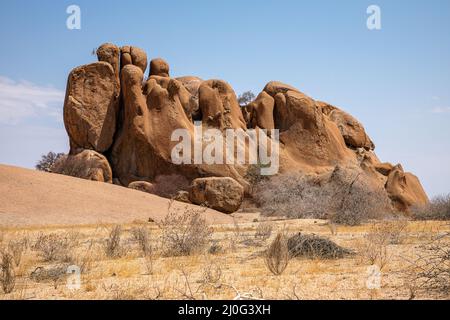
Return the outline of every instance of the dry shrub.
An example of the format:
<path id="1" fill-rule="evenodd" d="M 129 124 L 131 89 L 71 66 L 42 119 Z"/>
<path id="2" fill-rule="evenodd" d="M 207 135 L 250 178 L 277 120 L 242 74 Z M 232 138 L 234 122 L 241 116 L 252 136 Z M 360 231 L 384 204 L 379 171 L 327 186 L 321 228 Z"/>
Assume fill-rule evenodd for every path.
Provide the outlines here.
<path id="1" fill-rule="evenodd" d="M 77 245 L 77 240 L 78 234 L 72 233 L 66 236 L 54 233 L 50 234 L 44 234 L 40 233 L 37 238 L 37 239 L 32 247 L 33 250 L 38 252 L 39 256 L 46 262 L 61 261 L 69 261 L 73 259 L 71 255 L 71 249 Z"/>
<path id="2" fill-rule="evenodd" d="M 67 269 L 69 266 L 69 264 L 59 264 L 55 266 L 43 267 L 37 267 L 30 275 L 30 279 L 38 283 L 43 282 L 52 282 L 54 287 L 57 288 L 58 284 L 67 276 Z"/>
<path id="3" fill-rule="evenodd" d="M 432 199 L 428 204 L 421 206 L 417 206 L 412 208 L 413 217 L 417 220 L 450 220 L 450 194 L 446 195 L 438 196 Z"/>
<path id="4" fill-rule="evenodd" d="M 24 237 L 23 239 L 15 240 L 11 240 L 8 244 L 8 250 L 11 254 L 13 257 L 14 263 L 17 268 L 20 264 L 22 257 L 23 253 L 26 249 L 27 247 L 27 241 Z"/>
<path id="5" fill-rule="evenodd" d="M 273 225 L 269 222 L 261 222 L 257 225 L 255 233 L 255 238 L 260 240 L 265 241 L 271 237 L 273 229 Z"/>
<path id="6" fill-rule="evenodd" d="M 394 245 L 401 244 L 406 236 L 407 221 L 402 220 L 396 221 L 385 221 L 377 223 L 373 223 L 370 228 L 368 233 L 366 234 L 362 243 L 359 249 L 361 255 L 366 261 L 372 265 L 378 265 L 379 269 L 383 269 L 389 261 L 390 257 L 388 253 L 388 245 Z"/>
<path id="7" fill-rule="evenodd" d="M 150 234 L 147 228 L 143 227 L 136 227 L 131 229 L 131 233 L 135 242 L 137 242 L 138 245 L 143 256 L 148 256 L 152 254 L 152 247 L 150 241 Z"/>
<path id="8" fill-rule="evenodd" d="M 291 257 L 303 257 L 315 259 L 336 259 L 345 257 L 345 256 L 353 253 L 349 250 L 344 248 L 336 244 L 332 241 L 318 236 L 313 234 L 309 235 L 299 233 L 289 238 L 287 243 L 289 251 Z"/>
<path id="9" fill-rule="evenodd" d="M 173 174 L 171 175 L 160 175 L 156 177 L 154 184 L 154 194 L 167 198 L 171 198 L 176 195 L 178 191 L 187 190 L 189 187 L 189 181 L 182 175 Z"/>
<path id="10" fill-rule="evenodd" d="M 287 267 L 290 259 L 290 255 L 288 247 L 288 242 L 286 238 L 285 234 L 280 232 L 272 242 L 269 246 L 265 253 L 264 260 L 267 267 L 274 275 L 281 275 Z"/>
<path id="11" fill-rule="evenodd" d="M 107 257 L 112 258 L 116 258 L 120 257 L 123 253 L 123 252 L 121 244 L 122 226 L 118 225 L 111 228 L 109 235 L 105 242 L 105 253 Z"/>
<path id="12" fill-rule="evenodd" d="M 438 298 L 450 299 L 450 232 L 446 235 L 434 240 L 431 244 L 424 245 L 420 247 L 421 251 L 417 250 L 413 260 L 407 259 L 409 266 L 403 273 L 405 284 L 410 289 L 410 298 L 414 299 L 418 293 L 424 293 L 428 296 L 432 295 Z"/>
<path id="13" fill-rule="evenodd" d="M 183 212 L 173 209 L 171 200 L 169 207 L 168 214 L 161 223 L 163 252 L 164 256 L 186 256 L 201 251 L 209 242 L 212 234 L 212 230 L 207 224 L 200 211 L 195 209 L 191 209 L 187 207 L 184 208 Z"/>
<path id="14" fill-rule="evenodd" d="M 2 289 L 5 294 L 11 293 L 14 289 L 15 285 L 15 280 L 16 278 L 14 268 L 14 259 L 12 255 L 7 251 L 2 251 L 0 254 L 0 282 Z"/>
<path id="15" fill-rule="evenodd" d="M 209 264 L 205 266 L 202 272 L 202 278 L 201 282 L 210 284 L 214 284 L 219 282 L 222 276 L 222 270 L 218 264 L 214 263 L 209 263 Z"/>
<path id="16" fill-rule="evenodd" d="M 391 212 L 391 203 L 387 194 L 383 188 L 376 188 L 368 183 L 369 179 L 361 169 L 336 167 L 332 173 L 320 177 L 303 175 L 298 173 L 292 173 L 275 176 L 270 179 L 259 183 L 254 194 L 254 198 L 261 208 L 264 214 L 300 218 L 329 219 L 336 224 L 357 225 L 370 219 L 379 218 Z"/>

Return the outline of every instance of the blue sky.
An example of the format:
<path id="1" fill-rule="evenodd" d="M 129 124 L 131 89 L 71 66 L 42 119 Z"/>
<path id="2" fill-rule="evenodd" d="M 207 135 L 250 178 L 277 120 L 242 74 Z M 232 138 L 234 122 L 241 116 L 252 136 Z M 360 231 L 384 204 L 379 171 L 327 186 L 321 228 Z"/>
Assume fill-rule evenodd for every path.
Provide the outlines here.
<path id="1" fill-rule="evenodd" d="M 227 80 L 238 93 L 248 90 L 258 93 L 269 80 L 279 80 L 295 86 L 312 97 L 337 105 L 357 117 L 364 125 L 377 146 L 376 151 L 381 160 L 404 164 L 405 169 L 418 175 L 430 196 L 450 192 L 450 0 L 389 1 L 366 0 L 318 1 L 204 1 L 200 0 L 182 1 L 67 1 L 55 0 L 31 1 L 3 1 L 0 13 L 0 39 L 3 47 L 0 53 L 0 163 L 32 167 L 41 154 L 50 150 L 67 152 L 67 139 L 62 121 L 62 105 L 67 76 L 72 68 L 96 60 L 91 51 L 103 42 L 113 42 L 119 45 L 131 44 L 146 49 L 149 58 L 162 57 L 169 61 L 173 76 L 189 75 Z M 366 9 L 373 3 L 381 8 L 382 30 L 371 31 L 366 28 Z M 71 3 L 81 7 L 81 30 L 67 30 L 66 25 L 66 9 Z"/>

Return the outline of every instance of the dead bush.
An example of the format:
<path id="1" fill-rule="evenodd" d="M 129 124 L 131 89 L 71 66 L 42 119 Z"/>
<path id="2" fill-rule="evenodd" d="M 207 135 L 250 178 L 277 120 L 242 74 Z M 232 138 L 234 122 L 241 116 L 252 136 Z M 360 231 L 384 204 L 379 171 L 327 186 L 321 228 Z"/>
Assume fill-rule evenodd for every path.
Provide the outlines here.
<path id="1" fill-rule="evenodd" d="M 170 199 L 176 195 L 178 191 L 188 190 L 189 186 L 189 181 L 182 175 L 173 174 L 171 175 L 160 175 L 156 177 L 154 184 L 154 193 L 162 197 L 168 198 Z"/>
<path id="2" fill-rule="evenodd" d="M 185 256 L 190 255 L 201 250 L 209 243 L 212 232 L 212 229 L 207 225 L 206 220 L 202 218 L 200 210 L 186 208 L 180 212 L 172 207 L 172 200 L 169 205 L 169 210 L 167 215 L 161 223 L 163 252 L 164 256 Z"/>
<path id="3" fill-rule="evenodd" d="M 278 233 L 276 237 L 269 246 L 267 250 L 265 251 L 264 260 L 267 267 L 274 275 L 281 275 L 287 267 L 290 259 L 290 256 L 288 247 L 288 243 L 286 237 L 284 233 Z"/>
<path id="4" fill-rule="evenodd" d="M 121 244 L 122 226 L 118 225 L 111 228 L 109 235 L 105 242 L 105 253 L 107 257 L 112 258 L 117 258 L 121 256 L 123 252 Z"/>
<path id="5" fill-rule="evenodd" d="M 292 173 L 275 176 L 268 180 L 259 183 L 253 196 L 264 214 L 300 218 L 329 219 L 336 224 L 357 225 L 371 219 L 383 217 L 392 210 L 390 201 L 386 191 L 382 188 L 378 189 L 368 183 L 369 179 L 364 172 L 359 169 L 344 168 L 337 166 L 334 171 L 326 175 L 318 176 L 310 176 Z"/>
<path id="6" fill-rule="evenodd" d="M 437 298 L 450 299 L 450 234 L 449 234 L 434 240 L 431 244 L 423 245 L 417 250 L 413 259 L 406 259 L 408 263 L 408 267 L 403 272 L 405 284 L 410 289 L 410 299 L 414 299 L 417 294 L 423 293 L 428 296 L 431 294 Z"/>
<path id="7" fill-rule="evenodd" d="M 398 221 L 385 221 L 372 224 L 368 232 L 364 237 L 363 241 L 359 249 L 361 255 L 370 265 L 378 265 L 379 269 L 383 269 L 389 261 L 390 258 L 388 250 L 388 245 L 394 245 L 401 244 L 406 236 L 407 221 L 400 220 Z"/>
<path id="8" fill-rule="evenodd" d="M 287 244 L 291 257 L 303 257 L 313 259 L 335 259 L 342 258 L 352 253 L 351 251 L 336 244 L 332 241 L 328 239 L 324 238 L 318 236 L 313 234 L 310 235 L 299 233 L 288 239 Z"/>
<path id="9" fill-rule="evenodd" d="M 16 278 L 14 268 L 14 260 L 12 255 L 8 251 L 4 250 L 0 252 L 0 283 L 2 287 L 3 292 L 6 294 L 10 293 L 14 290 Z"/>
<path id="10" fill-rule="evenodd" d="M 131 229 L 131 233 L 135 242 L 137 242 L 141 252 L 144 257 L 152 254 L 152 249 L 150 241 L 150 234 L 147 228 L 143 227 L 136 227 Z"/>
<path id="11" fill-rule="evenodd" d="M 450 194 L 442 196 L 438 196 L 432 199 L 428 204 L 420 206 L 416 206 L 412 208 L 412 212 L 413 216 L 416 220 L 441 220 L 443 221 L 450 220 Z"/>
<path id="12" fill-rule="evenodd" d="M 218 283 L 220 280 L 222 276 L 222 270 L 218 264 L 212 263 L 210 263 L 203 269 L 202 274 L 202 279 L 201 281 L 206 284 L 211 284 Z"/>
<path id="13" fill-rule="evenodd" d="M 38 283 L 43 282 L 51 282 L 56 289 L 58 285 L 62 280 L 66 278 L 67 274 L 67 269 L 69 266 L 69 264 L 60 264 L 55 266 L 43 267 L 37 267 L 30 275 L 30 279 Z"/>
<path id="14" fill-rule="evenodd" d="M 13 258 L 16 267 L 18 267 L 20 264 L 22 257 L 23 253 L 26 249 L 27 245 L 26 239 L 21 239 L 17 240 L 11 240 L 8 244 L 8 250 L 11 254 Z"/>
<path id="15" fill-rule="evenodd" d="M 269 222 L 261 222 L 257 225 L 255 233 L 255 238 L 260 240 L 265 241 L 271 237 L 273 229 L 273 225 Z"/>
<path id="16" fill-rule="evenodd" d="M 70 234 L 66 236 L 54 233 L 50 234 L 42 234 L 42 233 L 38 235 L 37 239 L 32 247 L 33 250 L 37 251 L 39 256 L 43 259 L 44 262 L 61 261 L 69 261 L 73 258 L 71 255 L 71 249 L 76 246 L 77 242 L 76 240 L 77 234 Z"/>

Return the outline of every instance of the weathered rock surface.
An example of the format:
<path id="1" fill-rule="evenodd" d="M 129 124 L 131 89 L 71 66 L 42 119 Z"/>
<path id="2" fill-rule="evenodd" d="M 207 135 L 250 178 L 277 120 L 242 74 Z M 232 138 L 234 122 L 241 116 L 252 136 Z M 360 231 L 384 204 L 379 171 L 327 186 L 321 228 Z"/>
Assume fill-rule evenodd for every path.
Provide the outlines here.
<path id="1" fill-rule="evenodd" d="M 52 172 L 85 179 L 102 182 L 112 183 L 112 170 L 106 157 L 92 150 L 76 150 L 74 154 L 65 155 L 56 161 L 52 168 Z"/>
<path id="2" fill-rule="evenodd" d="M 151 60 L 150 65 L 150 76 L 154 75 L 164 77 L 169 77 L 170 72 L 170 68 L 168 63 L 163 59 L 159 58 Z"/>
<path id="3" fill-rule="evenodd" d="M 389 174 L 386 185 L 386 189 L 395 207 L 400 211 L 407 212 L 412 205 L 425 205 L 428 201 L 426 194 L 417 177 L 410 173 L 405 173 L 400 165 L 396 165 Z"/>
<path id="4" fill-rule="evenodd" d="M 242 203 L 244 195 L 244 188 L 234 179 L 227 177 L 211 177 L 209 178 L 198 178 L 193 181 L 189 193 L 189 198 L 192 203 L 205 206 L 225 213 L 232 213 L 238 210 Z"/>
<path id="5" fill-rule="evenodd" d="M 143 186 L 143 182 L 152 183 L 160 176 L 181 175 L 194 184 L 188 198 L 195 203 L 206 204 L 224 212 L 231 212 L 239 207 L 241 199 L 250 186 L 247 174 L 251 167 L 244 164 L 199 164 L 194 161 L 194 154 L 188 155 L 180 162 L 172 162 L 172 152 L 180 141 L 172 141 L 172 134 L 178 129 L 184 129 L 190 136 L 187 144 L 192 146 L 194 142 L 194 121 L 200 121 L 202 129 L 219 129 L 223 134 L 225 129 L 240 129 L 247 135 L 247 128 L 266 129 L 278 129 L 280 133 L 280 172 L 301 172 L 308 175 L 318 176 L 331 173 L 337 166 L 362 168 L 368 183 L 384 190 L 398 210 L 407 211 L 413 205 L 426 203 L 428 199 L 418 179 L 402 169 L 380 161 L 374 151 L 375 146 L 362 124 L 348 113 L 328 103 L 314 100 L 294 87 L 277 81 L 269 82 L 255 100 L 241 109 L 233 88 L 223 80 L 203 80 L 194 76 L 171 78 L 169 64 L 163 59 L 153 59 L 150 63 L 149 77 L 144 82 L 144 74 L 147 67 L 147 54 L 137 47 L 125 46 L 120 49 L 112 44 L 103 44 L 97 51 L 99 62 L 73 69 L 69 77 L 64 108 L 64 121 L 70 140 L 72 156 L 78 156 L 78 148 L 94 150 L 107 157 L 112 169 L 115 183 L 125 186 Z M 112 177 L 107 171 L 101 171 L 104 181 L 110 181 Z M 177 195 L 181 201 L 187 200 L 187 194 L 181 190 Z M 102 179 L 99 174 L 83 174 L 87 178 Z M 86 167 L 98 171 L 98 165 L 87 164 Z M 208 190 L 207 194 L 195 191 L 202 189 Z"/>
<path id="6" fill-rule="evenodd" d="M 120 83 L 119 74 L 120 76 L 120 48 L 113 44 L 107 43 L 105 43 L 98 48 L 96 52 L 99 61 L 103 61 L 109 63 L 113 68 L 115 72 L 118 83 Z"/>
<path id="7" fill-rule="evenodd" d="M 129 46 L 123 46 L 121 49 L 121 64 L 122 68 L 130 64 L 134 65 L 138 67 L 143 71 L 144 73 L 147 67 L 147 54 L 141 49 L 137 47 Z"/>
<path id="8" fill-rule="evenodd" d="M 113 68 L 109 63 L 103 62 L 98 62 L 76 68 L 71 72 L 68 79 L 66 95 L 64 106 L 64 123 L 70 139 L 71 150 L 80 148 L 87 149 L 92 149 L 100 152 L 104 152 L 108 150 L 112 144 L 116 128 L 116 123 L 119 105 L 119 101 L 120 87 L 117 81 L 115 72 Z"/>

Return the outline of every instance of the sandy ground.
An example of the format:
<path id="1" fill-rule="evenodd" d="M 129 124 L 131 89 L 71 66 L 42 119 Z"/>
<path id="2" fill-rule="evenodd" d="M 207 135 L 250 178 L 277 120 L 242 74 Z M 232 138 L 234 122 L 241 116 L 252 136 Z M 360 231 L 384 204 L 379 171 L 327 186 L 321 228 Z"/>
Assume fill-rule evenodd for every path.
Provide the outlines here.
<path id="1" fill-rule="evenodd" d="M 79 225 L 107 223 L 130 223 L 134 221 L 141 221 L 145 222 L 151 219 L 158 221 L 165 217 L 168 211 L 169 200 L 156 196 L 110 184 L 100 183 L 71 177 L 4 165 L 0 165 L 0 227 L 24 227 L 58 225 Z M 232 217 L 213 210 L 207 210 L 204 215 L 209 223 L 219 224 L 232 222 Z M 175 202 L 173 207 L 184 208 L 187 204 Z M 189 206 L 193 208 L 199 207 Z"/>
<path id="2" fill-rule="evenodd" d="M 12 242 L 28 244 L 22 253 L 20 261 L 15 269 L 16 279 L 14 291 L 8 294 L 0 293 L 0 299 L 197 299 L 233 299 L 239 294 L 248 294 L 258 299 L 411 299 L 410 281 L 406 272 L 409 258 L 420 252 L 420 247 L 438 234 L 450 229 L 447 222 L 408 222 L 399 243 L 386 245 L 386 260 L 382 267 L 380 287 L 368 289 L 367 282 L 371 263 L 365 257 L 366 252 L 361 246 L 365 236 L 370 230 L 371 224 L 352 227 L 338 226 L 332 233 L 326 221 L 316 220 L 269 221 L 273 228 L 270 238 L 263 240 L 256 239 L 255 234 L 260 222 L 214 225 L 211 243 L 204 250 L 188 256 L 166 256 L 161 253 L 161 228 L 154 223 L 122 225 L 121 245 L 125 251 L 120 257 L 112 258 L 105 255 L 105 244 L 112 226 L 90 226 L 65 228 L 28 228 L 24 230 L 13 228 L 0 229 L 0 247 Z M 282 275 L 273 275 L 268 269 L 264 261 L 264 251 L 280 229 L 290 233 L 301 232 L 320 235 L 354 251 L 354 255 L 335 260 L 320 259 L 292 258 Z M 49 275 L 42 279 L 33 278 L 33 273 L 40 269 L 51 270 L 68 264 L 63 261 L 46 262 L 40 252 L 34 248 L 37 238 L 47 234 L 57 234 L 70 239 L 71 246 L 66 252 L 75 257 L 74 263 L 87 266 L 81 275 L 79 289 L 69 289 L 65 269 L 56 279 Z M 137 227 L 146 228 L 150 233 L 149 243 L 152 247 L 152 254 L 144 257 L 138 245 L 133 239 L 132 230 Z M 414 299 L 437 299 L 431 292 L 421 290 L 414 293 Z M 208 248 L 214 244 L 222 249 L 213 254 Z"/>

